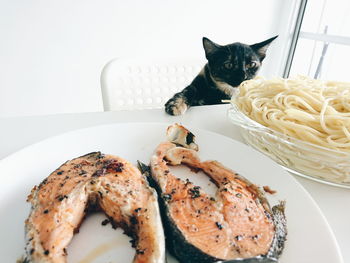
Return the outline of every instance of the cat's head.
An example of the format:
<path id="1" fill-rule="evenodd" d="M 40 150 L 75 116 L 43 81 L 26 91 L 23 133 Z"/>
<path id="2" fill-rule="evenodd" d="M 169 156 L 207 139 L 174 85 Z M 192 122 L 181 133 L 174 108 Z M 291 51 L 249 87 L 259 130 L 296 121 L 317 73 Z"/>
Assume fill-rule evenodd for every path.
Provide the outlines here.
<path id="1" fill-rule="evenodd" d="M 268 47 L 277 36 L 276 36 L 262 42 L 251 45 L 244 44 L 239 42 L 227 45 L 221 46 L 204 37 L 203 40 L 203 45 L 208 63 L 210 72 L 215 81 L 226 83 L 234 87 L 238 86 L 242 81 L 253 78 L 257 73 L 265 56 Z"/>

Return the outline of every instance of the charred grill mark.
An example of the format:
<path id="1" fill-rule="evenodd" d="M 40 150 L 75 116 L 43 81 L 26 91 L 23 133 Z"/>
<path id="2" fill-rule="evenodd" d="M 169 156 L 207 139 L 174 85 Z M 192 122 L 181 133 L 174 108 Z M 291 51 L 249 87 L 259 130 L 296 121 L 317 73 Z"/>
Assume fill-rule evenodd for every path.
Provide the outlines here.
<path id="1" fill-rule="evenodd" d="M 105 169 L 100 169 L 98 170 L 97 170 L 93 173 L 91 177 L 96 178 L 96 177 L 100 177 L 100 176 L 104 175 L 105 171 Z"/>
<path id="2" fill-rule="evenodd" d="M 105 166 L 105 170 L 106 168 L 107 172 L 122 172 L 124 169 L 124 164 L 121 162 L 114 160 L 108 160 L 107 162 L 106 160 Z"/>
<path id="3" fill-rule="evenodd" d="M 92 166 L 94 165 L 90 162 L 86 160 L 81 160 L 83 161 L 79 161 L 81 162 L 76 164 L 72 167 L 75 169 L 79 169 L 83 167 L 84 166 Z"/>

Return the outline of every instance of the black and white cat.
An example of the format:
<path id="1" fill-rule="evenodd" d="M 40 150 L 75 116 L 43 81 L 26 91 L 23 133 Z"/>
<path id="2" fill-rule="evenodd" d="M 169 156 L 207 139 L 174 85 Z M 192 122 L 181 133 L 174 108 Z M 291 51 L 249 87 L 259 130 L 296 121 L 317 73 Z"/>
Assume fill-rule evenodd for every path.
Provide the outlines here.
<path id="1" fill-rule="evenodd" d="M 208 62 L 201 71 L 195 78 L 190 85 L 180 92 L 177 93 L 165 103 L 165 111 L 171 115 L 181 115 L 191 106 L 219 104 L 225 99 L 230 99 L 233 93 L 234 88 L 238 86 L 245 80 L 251 79 L 256 76 L 262 62 L 266 55 L 267 48 L 277 36 L 275 36 L 262 42 L 251 45 L 244 44 L 239 42 L 223 46 L 219 45 L 204 37 L 203 40 L 203 45 Z"/>

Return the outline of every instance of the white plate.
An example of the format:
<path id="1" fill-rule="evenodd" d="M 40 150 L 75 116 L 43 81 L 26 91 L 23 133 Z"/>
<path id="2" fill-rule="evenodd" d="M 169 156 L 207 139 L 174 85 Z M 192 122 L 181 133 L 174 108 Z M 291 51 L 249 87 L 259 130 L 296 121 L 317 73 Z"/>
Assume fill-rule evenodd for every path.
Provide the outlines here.
<path id="1" fill-rule="evenodd" d="M 148 162 L 151 155 L 158 143 L 165 140 L 166 124 L 134 123 L 127 123 L 101 126 L 75 131 L 51 138 L 26 148 L 0 161 L 0 174 L 1 178 L 0 191 L 0 252 L 1 262 L 14 262 L 24 252 L 24 220 L 28 215 L 30 207 L 25 201 L 32 187 L 40 182 L 55 169 L 67 160 L 94 151 L 99 151 L 120 156 L 134 163 L 138 160 Z M 191 129 L 196 136 L 200 149 L 201 160 L 215 159 L 244 176 L 253 182 L 261 186 L 267 185 L 279 192 L 275 196 L 269 196 L 269 200 L 273 204 L 280 200 L 287 200 L 286 212 L 288 223 L 288 239 L 280 262 L 285 263 L 305 262 L 330 263 L 342 263 L 342 258 L 337 243 L 329 226 L 321 212 L 309 195 L 296 180 L 276 164 L 262 154 L 243 144 L 226 137 L 207 131 L 195 129 Z M 96 214 L 87 218 L 80 229 L 80 233 L 75 236 L 68 250 L 68 263 L 120 263 L 131 262 L 134 252 L 129 243 L 129 238 L 123 235 L 121 231 L 112 229 L 109 225 L 105 226 L 100 225 L 104 218 L 103 214 Z M 208 188 L 212 188 L 204 176 L 191 173 L 185 173 L 186 169 L 175 169 L 183 176 L 187 177 L 192 181 Z M 168 263 L 175 262 L 172 258 Z"/>

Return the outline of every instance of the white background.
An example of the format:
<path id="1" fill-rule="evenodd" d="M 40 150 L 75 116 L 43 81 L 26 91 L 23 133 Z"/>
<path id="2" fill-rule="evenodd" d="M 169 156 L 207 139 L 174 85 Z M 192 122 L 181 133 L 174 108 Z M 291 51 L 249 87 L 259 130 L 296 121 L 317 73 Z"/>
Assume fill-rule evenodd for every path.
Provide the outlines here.
<path id="1" fill-rule="evenodd" d="M 238 41 L 249 44 L 261 41 L 280 33 L 286 24 L 286 17 L 283 13 L 293 1 L 265 0 L 221 0 L 217 1 L 185 0 L 172 1 L 168 0 L 127 1 L 117 0 L 90 1 L 0 0 L 0 116 L 36 115 L 58 113 L 98 111 L 103 110 L 100 88 L 100 76 L 103 66 L 114 57 L 137 57 L 141 55 L 153 57 L 204 57 L 201 39 L 205 36 L 220 44 L 226 44 Z M 283 35 L 271 47 L 261 73 L 267 75 L 275 74 L 279 65 L 270 61 L 279 54 L 278 44 L 282 41 Z"/>

